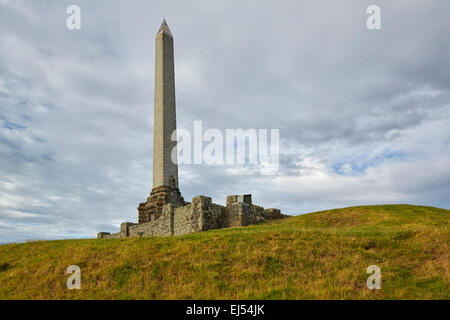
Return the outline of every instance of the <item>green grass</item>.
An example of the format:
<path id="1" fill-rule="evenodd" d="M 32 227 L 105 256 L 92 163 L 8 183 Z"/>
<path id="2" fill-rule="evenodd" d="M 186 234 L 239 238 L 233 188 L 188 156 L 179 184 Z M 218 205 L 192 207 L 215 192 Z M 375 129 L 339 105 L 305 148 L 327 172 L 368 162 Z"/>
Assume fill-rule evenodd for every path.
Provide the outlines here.
<path id="1" fill-rule="evenodd" d="M 381 205 L 344 208 L 313 213 L 248 227 L 216 230 L 177 237 L 94 240 L 39 241 L 0 246 L 0 299 L 449 299 L 450 243 L 450 210 L 406 205 Z M 366 289 L 367 267 L 374 264 L 380 266 L 382 275 L 382 290 Z M 66 268 L 74 264 L 81 268 L 82 290 L 68 290 Z"/>

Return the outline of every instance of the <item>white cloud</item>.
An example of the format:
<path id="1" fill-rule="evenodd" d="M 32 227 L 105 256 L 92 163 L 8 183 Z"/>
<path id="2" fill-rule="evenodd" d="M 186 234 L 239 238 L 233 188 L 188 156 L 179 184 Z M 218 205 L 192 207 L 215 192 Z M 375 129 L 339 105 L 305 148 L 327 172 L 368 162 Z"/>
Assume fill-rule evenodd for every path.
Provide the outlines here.
<path id="1" fill-rule="evenodd" d="M 449 207 L 450 107 L 448 56 L 450 45 L 443 30 L 449 29 L 447 4 L 437 1 L 397 1 L 383 5 L 384 28 L 379 33 L 371 33 L 365 28 L 364 3 L 342 6 L 332 1 L 286 1 L 283 6 L 258 2 L 234 3 L 207 3 L 201 1 L 160 3 L 144 1 L 127 3 L 104 1 L 79 1 L 83 18 L 81 31 L 69 31 L 65 26 L 67 2 L 10 1 L 0 0 L 0 191 L 0 242 L 42 238 L 93 237 L 97 231 L 115 231 L 121 221 L 137 221 L 137 203 L 144 201 L 151 189 L 154 49 L 154 35 L 165 16 L 175 37 L 178 125 L 189 128 L 195 120 L 203 120 L 207 128 L 280 128 L 280 172 L 275 176 L 261 176 L 258 167 L 180 166 L 181 189 L 187 201 L 198 193 L 213 196 L 215 202 L 223 203 L 227 194 L 253 193 L 255 203 L 293 213 L 355 204 L 405 202 Z"/>

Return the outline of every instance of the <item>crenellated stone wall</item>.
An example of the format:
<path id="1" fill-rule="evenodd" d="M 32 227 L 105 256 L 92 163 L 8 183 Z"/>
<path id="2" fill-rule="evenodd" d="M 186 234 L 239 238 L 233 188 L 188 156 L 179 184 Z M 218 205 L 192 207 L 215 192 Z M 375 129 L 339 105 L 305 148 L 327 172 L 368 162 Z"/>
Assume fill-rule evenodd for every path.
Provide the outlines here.
<path id="1" fill-rule="evenodd" d="M 237 227 L 255 224 L 267 220 L 272 220 L 286 217 L 277 209 L 265 209 L 260 206 L 253 205 L 251 199 L 251 195 L 239 196 L 234 195 L 227 197 L 227 205 L 223 206 L 212 203 L 211 197 L 201 196 L 197 196 L 192 199 L 192 203 L 182 206 L 170 203 L 163 205 L 161 215 L 153 220 L 138 224 L 127 222 L 121 224 L 120 232 L 112 234 L 102 232 L 97 234 L 99 239 L 108 238 L 144 237 L 159 236 L 174 236 L 203 231 L 231 227 Z"/>

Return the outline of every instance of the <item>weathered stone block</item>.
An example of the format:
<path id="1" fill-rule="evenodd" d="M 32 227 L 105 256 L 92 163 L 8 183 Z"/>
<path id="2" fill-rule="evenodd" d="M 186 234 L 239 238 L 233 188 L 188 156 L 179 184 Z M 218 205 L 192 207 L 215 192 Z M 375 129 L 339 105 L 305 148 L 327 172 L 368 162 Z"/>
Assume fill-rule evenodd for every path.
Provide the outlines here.
<path id="1" fill-rule="evenodd" d="M 121 233 L 123 237 L 129 237 L 129 227 L 137 224 L 129 222 L 123 222 L 120 227 L 120 233 Z"/>
<path id="2" fill-rule="evenodd" d="M 138 223 L 144 223 L 152 221 L 152 219 L 158 219 L 161 215 L 163 206 L 169 203 L 174 204 L 178 206 L 183 206 L 185 203 L 183 198 L 178 188 L 172 188 L 168 186 L 160 186 L 153 189 L 150 195 L 145 203 L 140 203 L 139 207 L 137 208 L 139 213 L 138 218 Z"/>
<path id="3" fill-rule="evenodd" d="M 229 195 L 228 197 L 227 195 L 226 201 L 226 205 L 227 207 L 237 202 L 237 199 L 238 195 Z"/>
<path id="4" fill-rule="evenodd" d="M 100 232 L 98 233 L 97 234 L 97 239 L 101 239 L 105 238 L 111 234 L 107 232 Z"/>
<path id="5" fill-rule="evenodd" d="M 226 201 L 226 206 L 229 206 L 235 203 L 245 203 L 251 205 L 252 203 L 252 198 L 251 194 L 246 194 L 248 195 L 233 195 L 227 196 Z"/>

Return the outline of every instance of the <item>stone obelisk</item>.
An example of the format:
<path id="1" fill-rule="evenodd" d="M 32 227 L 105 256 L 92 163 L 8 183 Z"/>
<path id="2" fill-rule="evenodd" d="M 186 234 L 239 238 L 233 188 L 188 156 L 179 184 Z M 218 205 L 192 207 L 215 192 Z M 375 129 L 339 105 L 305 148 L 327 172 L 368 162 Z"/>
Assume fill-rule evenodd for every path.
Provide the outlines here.
<path id="1" fill-rule="evenodd" d="M 163 205 L 169 203 L 184 205 L 184 201 L 180 193 L 178 186 L 178 164 L 171 160 L 172 151 L 176 146 L 176 142 L 171 139 L 172 134 L 176 129 L 176 112 L 175 89 L 174 60 L 173 37 L 171 32 L 165 20 L 163 21 L 156 37 L 155 76 L 154 105 L 154 131 L 153 154 L 153 188 L 146 202 L 140 204 L 138 208 L 139 214 L 139 223 L 148 222 L 158 218 L 161 214 Z"/>

